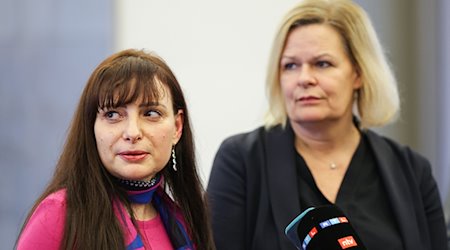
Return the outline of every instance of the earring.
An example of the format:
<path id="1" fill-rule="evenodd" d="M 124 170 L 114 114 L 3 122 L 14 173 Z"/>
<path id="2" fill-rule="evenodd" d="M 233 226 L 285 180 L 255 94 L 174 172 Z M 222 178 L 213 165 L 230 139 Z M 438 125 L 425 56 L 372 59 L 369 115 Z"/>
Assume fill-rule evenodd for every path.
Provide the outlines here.
<path id="1" fill-rule="evenodd" d="M 176 164 L 177 166 L 175 151 L 174 146 L 172 149 L 172 167 L 174 171 L 178 171 L 177 170 Z"/>

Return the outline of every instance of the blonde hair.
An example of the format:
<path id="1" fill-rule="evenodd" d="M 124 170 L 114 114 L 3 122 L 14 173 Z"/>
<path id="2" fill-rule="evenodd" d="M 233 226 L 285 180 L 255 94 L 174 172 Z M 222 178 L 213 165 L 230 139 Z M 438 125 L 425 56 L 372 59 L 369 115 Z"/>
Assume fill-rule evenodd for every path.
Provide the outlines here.
<path id="1" fill-rule="evenodd" d="M 362 86 L 355 94 L 355 102 L 361 127 L 365 128 L 375 126 L 382 126 L 394 120 L 398 115 L 400 108 L 400 103 L 396 80 L 388 62 L 369 17 L 361 7 L 349 0 L 304 0 L 290 10 L 283 19 L 274 40 L 268 66 L 266 85 L 266 89 L 269 100 L 269 108 L 265 120 L 266 127 L 271 127 L 280 124 L 284 126 L 288 119 L 280 84 L 280 61 L 287 37 L 294 28 L 311 24 L 325 24 L 331 26 L 340 34 L 349 58 L 353 63 L 361 78 Z"/>

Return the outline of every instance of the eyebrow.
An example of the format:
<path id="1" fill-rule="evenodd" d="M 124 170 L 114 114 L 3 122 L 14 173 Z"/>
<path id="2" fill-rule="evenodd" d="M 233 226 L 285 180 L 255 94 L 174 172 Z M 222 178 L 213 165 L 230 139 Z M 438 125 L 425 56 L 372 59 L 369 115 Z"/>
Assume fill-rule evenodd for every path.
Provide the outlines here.
<path id="1" fill-rule="evenodd" d="M 313 57 L 313 58 L 317 59 L 323 57 L 330 57 L 334 58 L 335 56 L 329 53 L 325 52 L 326 53 L 322 53 L 318 55 Z"/>
<path id="2" fill-rule="evenodd" d="M 168 108 L 165 105 L 158 102 L 149 102 L 145 103 L 142 103 L 138 106 L 142 108 L 155 106 L 160 106 L 164 108 Z"/>
<path id="3" fill-rule="evenodd" d="M 333 58 L 336 57 L 331 54 L 327 52 L 326 52 L 324 53 L 323 53 L 313 56 L 312 59 L 316 60 L 323 57 L 329 57 Z M 280 59 L 281 60 L 286 59 L 291 60 L 295 60 L 296 58 L 296 56 L 284 55 L 282 55 Z"/>

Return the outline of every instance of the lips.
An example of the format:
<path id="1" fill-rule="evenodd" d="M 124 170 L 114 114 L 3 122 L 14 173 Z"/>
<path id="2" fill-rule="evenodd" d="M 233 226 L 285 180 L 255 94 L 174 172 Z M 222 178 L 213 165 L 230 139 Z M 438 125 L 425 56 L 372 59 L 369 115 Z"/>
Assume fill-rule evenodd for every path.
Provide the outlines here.
<path id="1" fill-rule="evenodd" d="M 307 97 L 302 97 L 297 100 L 301 101 L 308 101 L 319 100 L 320 98 L 312 96 L 305 96 Z"/>
<path id="2" fill-rule="evenodd" d="M 309 95 L 307 96 L 302 96 L 296 99 L 297 102 L 308 103 L 314 103 L 314 102 L 322 100 L 323 98 L 316 96 Z"/>
<path id="3" fill-rule="evenodd" d="M 125 152 L 120 152 L 118 155 L 124 160 L 130 162 L 137 162 L 142 160 L 146 158 L 148 154 L 148 152 L 142 151 L 123 151 Z"/>

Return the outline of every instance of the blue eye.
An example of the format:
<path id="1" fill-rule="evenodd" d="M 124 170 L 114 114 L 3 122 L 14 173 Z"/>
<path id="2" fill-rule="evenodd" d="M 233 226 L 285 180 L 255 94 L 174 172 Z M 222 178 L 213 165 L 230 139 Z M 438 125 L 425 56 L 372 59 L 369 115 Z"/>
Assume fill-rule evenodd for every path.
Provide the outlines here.
<path id="1" fill-rule="evenodd" d="M 298 66 L 294 63 L 286 63 L 283 65 L 283 69 L 287 70 L 294 69 Z"/>
<path id="2" fill-rule="evenodd" d="M 320 68 L 326 68 L 331 66 L 331 63 L 330 63 L 326 61 L 319 61 L 315 64 Z"/>

